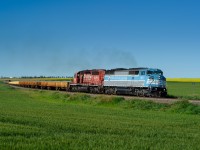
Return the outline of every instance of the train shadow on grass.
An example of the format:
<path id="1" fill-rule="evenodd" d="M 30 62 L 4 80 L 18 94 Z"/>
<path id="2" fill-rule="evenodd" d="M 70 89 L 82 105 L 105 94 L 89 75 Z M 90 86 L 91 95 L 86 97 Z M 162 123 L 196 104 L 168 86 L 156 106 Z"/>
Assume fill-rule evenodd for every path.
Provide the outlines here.
<path id="1" fill-rule="evenodd" d="M 172 98 L 176 99 L 179 97 L 172 95 L 168 95 L 164 98 L 171 98 L 174 99 Z"/>

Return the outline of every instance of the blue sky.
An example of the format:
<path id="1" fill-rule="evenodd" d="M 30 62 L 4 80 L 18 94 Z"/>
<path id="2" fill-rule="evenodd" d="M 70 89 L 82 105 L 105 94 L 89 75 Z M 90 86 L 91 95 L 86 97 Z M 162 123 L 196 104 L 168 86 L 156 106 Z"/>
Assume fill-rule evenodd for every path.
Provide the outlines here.
<path id="1" fill-rule="evenodd" d="M 102 68 L 106 69 L 124 67 L 124 68 L 135 67 L 150 67 L 162 69 L 166 77 L 200 77 L 199 61 L 200 55 L 200 1 L 196 0 L 0 0 L 0 49 L 1 53 L 0 66 L 0 76 L 23 76 L 27 75 L 68 76 L 79 70 L 87 69 Z"/>

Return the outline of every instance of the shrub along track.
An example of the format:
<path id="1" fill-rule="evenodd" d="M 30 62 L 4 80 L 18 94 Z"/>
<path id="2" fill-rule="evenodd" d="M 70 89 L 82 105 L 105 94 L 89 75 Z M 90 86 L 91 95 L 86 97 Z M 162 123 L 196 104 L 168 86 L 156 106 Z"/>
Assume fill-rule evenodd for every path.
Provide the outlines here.
<path id="1" fill-rule="evenodd" d="M 122 97 L 126 100 L 141 100 L 152 101 L 158 103 L 171 104 L 178 101 L 183 101 L 183 99 L 173 98 L 160 98 L 144 97 L 129 96 L 127 95 L 111 95 L 99 94 L 83 93 L 89 95 L 93 97 L 98 97 L 96 96 L 104 95 L 106 97 Z M 43 89 L 31 88 L 23 87 L 11 85 L 8 85 L 14 88 L 22 89 L 35 90 L 39 90 L 52 91 L 56 91 L 54 90 Z M 70 92 L 62 90 L 59 90 L 58 92 L 70 94 L 75 94 L 79 93 L 80 94 L 84 94 L 81 92 Z M 200 105 L 200 100 L 188 100 L 188 102 L 189 102 L 196 105 Z"/>

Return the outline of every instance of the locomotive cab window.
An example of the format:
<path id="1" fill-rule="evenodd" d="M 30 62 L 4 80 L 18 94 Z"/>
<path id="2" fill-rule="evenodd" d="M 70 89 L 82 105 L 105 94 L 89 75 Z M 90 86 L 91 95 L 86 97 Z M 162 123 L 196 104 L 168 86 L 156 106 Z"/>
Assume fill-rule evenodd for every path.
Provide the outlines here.
<path id="1" fill-rule="evenodd" d="M 163 72 L 161 71 L 155 71 L 155 74 L 162 75 L 163 75 Z"/>
<path id="2" fill-rule="evenodd" d="M 148 76 L 149 75 L 153 74 L 153 71 L 147 71 Z"/>
<path id="3" fill-rule="evenodd" d="M 90 71 L 86 71 L 85 74 L 91 74 L 91 72 Z"/>
<path id="4" fill-rule="evenodd" d="M 114 75 L 114 70 L 108 70 L 108 72 L 107 70 L 105 74 L 108 75 Z"/>
<path id="5" fill-rule="evenodd" d="M 129 75 L 138 75 L 139 73 L 139 71 L 129 71 Z"/>
<path id="6" fill-rule="evenodd" d="M 93 70 L 92 75 L 99 75 L 99 72 L 98 71 L 94 71 Z"/>
<path id="7" fill-rule="evenodd" d="M 147 74 L 150 75 L 152 74 L 163 75 L 163 72 L 161 71 L 147 71 Z"/>

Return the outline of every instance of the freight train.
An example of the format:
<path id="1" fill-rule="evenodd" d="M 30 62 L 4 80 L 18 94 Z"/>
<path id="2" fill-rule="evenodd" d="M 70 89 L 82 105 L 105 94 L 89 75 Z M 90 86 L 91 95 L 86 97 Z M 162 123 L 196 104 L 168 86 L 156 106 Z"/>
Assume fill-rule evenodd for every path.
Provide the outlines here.
<path id="1" fill-rule="evenodd" d="M 165 97 L 167 94 L 166 83 L 166 79 L 163 75 L 162 70 L 154 68 L 128 68 L 130 69 L 122 68 L 113 69 L 109 70 L 101 69 L 85 70 L 77 72 L 74 75 L 73 82 L 56 82 L 58 81 L 53 82 L 47 81 L 23 81 L 15 82 L 15 85 L 26 87 L 36 88 L 55 89 L 57 90 L 62 89 L 67 91 L 76 92 L 83 92 L 103 94 L 124 94 L 137 96 L 158 97 Z M 14 84 L 12 81 L 10 84 Z"/>

